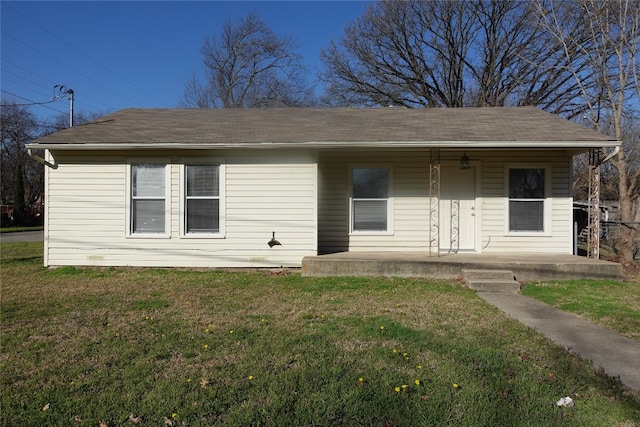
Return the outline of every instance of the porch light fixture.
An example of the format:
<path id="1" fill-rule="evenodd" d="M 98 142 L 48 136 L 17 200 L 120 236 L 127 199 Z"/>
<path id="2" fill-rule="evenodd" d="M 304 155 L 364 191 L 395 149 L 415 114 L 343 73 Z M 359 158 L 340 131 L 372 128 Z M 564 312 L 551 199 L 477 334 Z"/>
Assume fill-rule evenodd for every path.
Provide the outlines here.
<path id="1" fill-rule="evenodd" d="M 460 169 L 468 169 L 471 167 L 470 164 L 470 158 L 466 155 L 466 151 L 461 158 L 460 161 Z"/>

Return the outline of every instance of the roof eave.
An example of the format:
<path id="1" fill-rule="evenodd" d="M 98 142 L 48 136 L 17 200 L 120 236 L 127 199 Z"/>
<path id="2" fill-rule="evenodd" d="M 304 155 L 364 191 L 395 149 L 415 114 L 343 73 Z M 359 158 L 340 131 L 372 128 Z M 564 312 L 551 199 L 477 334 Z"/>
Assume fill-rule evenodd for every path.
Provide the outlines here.
<path id="1" fill-rule="evenodd" d="M 525 149 L 529 148 L 574 149 L 608 148 L 620 145 L 619 141 L 611 140 L 603 141 L 382 141 L 360 142 L 326 141 L 294 142 L 258 142 L 236 143 L 168 143 L 164 142 L 160 143 L 42 143 L 32 142 L 26 147 L 34 150 L 41 149 L 67 151 L 99 151 L 122 150 L 158 150 L 179 149 L 183 150 L 254 149 L 308 148 L 323 149 L 389 148 L 439 148 L 462 149 L 483 149 L 510 148 Z"/>

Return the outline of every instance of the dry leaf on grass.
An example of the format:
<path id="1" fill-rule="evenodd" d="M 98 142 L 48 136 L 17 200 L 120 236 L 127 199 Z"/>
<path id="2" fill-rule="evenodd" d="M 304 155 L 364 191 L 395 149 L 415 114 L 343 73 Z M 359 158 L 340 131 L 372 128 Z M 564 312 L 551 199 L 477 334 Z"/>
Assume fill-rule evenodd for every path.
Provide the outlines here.
<path id="1" fill-rule="evenodd" d="M 137 425 L 142 421 L 141 417 L 135 417 L 132 412 L 129 416 L 128 421 L 135 425 Z"/>

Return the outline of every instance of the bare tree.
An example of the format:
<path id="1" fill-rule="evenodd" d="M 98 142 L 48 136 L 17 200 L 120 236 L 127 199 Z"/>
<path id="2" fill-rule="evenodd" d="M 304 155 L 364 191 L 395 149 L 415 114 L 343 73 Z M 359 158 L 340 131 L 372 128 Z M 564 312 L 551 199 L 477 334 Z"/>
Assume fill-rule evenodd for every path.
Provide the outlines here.
<path id="1" fill-rule="evenodd" d="M 202 85 L 194 74 L 186 83 L 181 105 L 194 108 L 239 108 L 281 106 L 300 106 L 307 105 L 313 95 L 313 89 L 305 82 L 305 70 L 300 57 L 295 51 L 298 47 L 292 38 L 278 37 L 256 14 L 252 13 L 235 22 L 227 20 L 218 36 L 213 35 L 205 39 L 201 51 L 203 55 L 206 77 L 206 82 Z"/>
<path id="2" fill-rule="evenodd" d="M 69 115 L 65 114 L 59 114 L 48 120 L 45 120 L 40 123 L 40 131 L 41 135 L 46 135 L 63 130 L 69 127 Z M 81 111 L 77 111 L 74 115 L 74 126 L 79 126 L 99 118 L 108 114 L 107 112 L 94 112 L 88 113 Z"/>
<path id="3" fill-rule="evenodd" d="M 622 262 L 632 262 L 637 248 L 638 223 L 640 219 L 640 170 L 632 159 L 637 159 L 637 144 L 633 141 L 637 136 L 634 131 L 629 132 L 629 123 L 637 123 L 640 89 L 638 82 L 640 35 L 640 0 L 536 0 L 542 22 L 549 33 L 561 43 L 575 82 L 579 85 L 587 116 L 593 127 L 616 138 L 623 147 L 617 154 L 612 153 L 611 163 L 617 174 L 617 190 L 623 231 L 618 248 L 618 256 Z M 569 31 L 569 26 L 581 22 L 580 32 Z"/>
<path id="4" fill-rule="evenodd" d="M 372 4 L 361 17 L 347 27 L 339 44 L 334 41 L 321 53 L 325 68 L 321 78 L 327 85 L 328 98 L 335 104 L 378 105 L 400 105 L 408 107 L 439 107 L 536 105 L 549 111 L 571 117 L 578 115 L 579 107 L 575 101 L 580 89 L 566 68 L 567 60 L 555 39 L 548 36 L 538 22 L 535 8 L 527 1 L 510 0 L 456 1 L 429 1 L 421 0 L 401 1 L 384 0 Z"/>
<path id="5" fill-rule="evenodd" d="M 34 161 L 29 157 L 24 145 L 29 142 L 37 135 L 38 129 L 37 121 L 31 112 L 26 108 L 7 101 L 2 100 L 0 107 L 1 114 L 0 123 L 1 148 L 0 152 L 1 196 L 2 204 L 13 204 L 15 220 L 18 224 L 22 219 L 23 207 L 34 203 L 42 196 L 44 187 L 44 173 L 42 165 Z"/>

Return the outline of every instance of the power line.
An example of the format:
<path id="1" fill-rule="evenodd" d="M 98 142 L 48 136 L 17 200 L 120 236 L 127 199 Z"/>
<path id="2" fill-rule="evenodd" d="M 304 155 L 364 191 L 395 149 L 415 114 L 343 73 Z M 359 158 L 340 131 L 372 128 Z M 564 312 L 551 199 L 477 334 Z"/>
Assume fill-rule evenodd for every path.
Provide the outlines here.
<path id="1" fill-rule="evenodd" d="M 46 58 L 67 69 L 73 72 L 78 74 L 86 79 L 103 88 L 108 90 L 117 95 L 141 107 L 143 106 L 138 102 L 122 94 L 117 92 L 101 83 L 95 80 L 90 77 L 83 74 L 43 52 L 23 41 L 8 33 L 4 31 L 1 31 L 2 34 L 33 50 L 38 53 L 42 55 Z"/>
<path id="2" fill-rule="evenodd" d="M 153 94 L 148 92 L 104 65 L 94 59 L 66 41 L 59 37 L 40 25 L 18 11 L 12 7 L 5 3 L 5 6 L 12 10 L 12 11 L 42 30 L 59 41 L 77 52 L 92 62 L 99 66 L 146 95 L 152 97 L 157 101 L 161 103 L 163 102 Z"/>
<path id="3" fill-rule="evenodd" d="M 24 84 L 13 80 L 4 76 L 7 73 L 25 81 L 33 85 L 44 89 L 48 91 L 52 87 L 54 82 L 51 81 L 51 86 L 48 87 L 34 81 L 30 80 L 19 74 L 8 70 L 5 67 L 3 70 L 3 80 L 13 83 L 22 87 L 24 86 Z M 87 103 L 81 100 L 77 103 L 83 105 L 89 109 L 98 110 L 101 108 Z M 84 96 L 83 95 L 82 99 L 93 101 L 106 107 L 111 108 L 110 106 L 100 101 Z M 12 64 L 13 65 L 24 70 L 28 72 L 29 70 L 19 66 Z M 31 72 L 37 77 L 41 77 L 35 74 Z M 9 60 L 5 62 L 11 63 Z M 47 80 L 46 78 L 42 77 L 41 78 Z"/>
<path id="4" fill-rule="evenodd" d="M 49 88 L 43 85 L 28 79 L 17 73 L 15 73 L 6 69 L 2 69 L 3 77 L 3 81 L 14 83 L 14 84 L 23 86 L 25 84 L 11 79 L 6 76 L 8 74 L 13 76 L 36 87 L 43 88 L 47 90 L 49 90 Z"/>
<path id="5" fill-rule="evenodd" d="M 25 100 L 25 101 L 29 101 L 29 104 L 11 104 L 18 106 L 31 106 L 35 105 L 42 106 L 46 108 L 50 109 L 59 113 L 66 114 L 66 112 L 61 111 L 51 107 L 45 104 L 53 103 L 57 101 L 61 98 L 57 98 L 49 101 L 39 102 L 35 101 L 7 91 L 0 88 L 0 91 L 14 97 Z"/>

